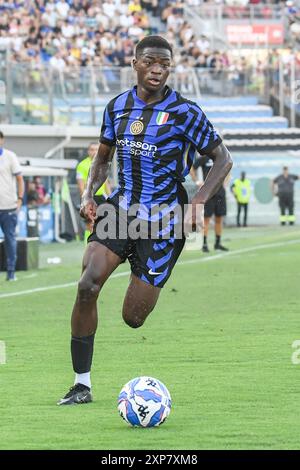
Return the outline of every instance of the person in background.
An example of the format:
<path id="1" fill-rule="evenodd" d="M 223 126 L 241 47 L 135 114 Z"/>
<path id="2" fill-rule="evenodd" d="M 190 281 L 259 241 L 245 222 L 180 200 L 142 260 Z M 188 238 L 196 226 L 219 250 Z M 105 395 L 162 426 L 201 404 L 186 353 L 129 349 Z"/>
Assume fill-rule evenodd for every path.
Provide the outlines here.
<path id="1" fill-rule="evenodd" d="M 215 241 L 214 248 L 215 250 L 228 251 L 228 248 L 223 246 L 221 242 L 221 238 L 223 229 L 223 218 L 226 214 L 226 192 L 223 184 L 213 197 L 206 202 L 204 206 L 204 216 L 203 239 L 202 251 L 205 253 L 209 253 L 209 249 L 207 241 L 210 221 L 211 217 L 214 216 L 215 230 Z M 212 159 L 207 155 L 202 155 L 194 160 L 193 168 L 196 170 L 201 167 L 203 176 L 204 183 L 214 163 Z"/>
<path id="2" fill-rule="evenodd" d="M 87 157 L 82 160 L 76 167 L 76 174 L 77 184 L 81 198 L 85 189 L 88 177 L 91 164 L 98 151 L 99 144 L 91 142 L 88 147 Z M 105 201 L 107 196 L 110 194 L 111 190 L 110 185 L 107 179 L 104 184 L 95 192 L 94 199 L 97 205 L 98 205 Z M 87 223 L 84 238 L 86 241 L 92 230 L 92 225 Z"/>
<path id="3" fill-rule="evenodd" d="M 17 255 L 16 226 L 17 226 L 18 212 L 22 205 L 24 194 L 24 181 L 21 172 L 21 168 L 16 154 L 4 148 L 4 135 L 0 130 L 0 228 L 3 230 L 6 254 L 7 274 L 6 280 L 11 281 L 16 280 L 15 274 L 15 270 Z"/>
<path id="4" fill-rule="evenodd" d="M 35 185 L 34 181 L 28 181 L 27 186 L 26 197 L 26 201 L 28 206 L 36 206 L 38 205 L 39 195 L 36 189 L 36 185 Z"/>
<path id="5" fill-rule="evenodd" d="M 280 221 L 281 225 L 286 225 L 287 222 L 289 225 L 293 225 L 296 219 L 294 213 L 294 184 L 296 180 L 300 179 L 299 175 L 290 174 L 287 166 L 284 166 L 282 174 L 276 177 L 272 182 L 272 191 L 274 195 L 278 196 L 279 205 L 280 211 Z M 288 214 L 285 214 L 287 210 Z"/>
<path id="6" fill-rule="evenodd" d="M 46 189 L 42 183 L 42 180 L 40 176 L 34 176 L 33 181 L 35 185 L 35 189 L 38 195 L 37 205 L 48 204 L 50 201 L 50 196 L 47 192 Z"/>
<path id="7" fill-rule="evenodd" d="M 251 189 L 251 185 L 250 180 L 246 178 L 246 172 L 241 172 L 240 178 L 235 179 L 230 189 L 234 196 L 237 202 L 237 226 L 241 227 L 240 218 L 242 210 L 244 211 L 243 226 L 246 228 L 247 224 L 248 204 L 250 199 Z"/>

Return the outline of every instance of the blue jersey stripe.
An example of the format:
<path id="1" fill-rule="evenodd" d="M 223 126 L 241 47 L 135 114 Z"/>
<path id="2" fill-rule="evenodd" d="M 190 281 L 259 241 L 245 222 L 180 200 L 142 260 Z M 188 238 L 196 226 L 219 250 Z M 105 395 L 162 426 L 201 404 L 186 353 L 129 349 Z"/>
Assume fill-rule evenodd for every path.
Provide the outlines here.
<path id="1" fill-rule="evenodd" d="M 166 278 L 169 273 L 169 268 L 167 267 L 162 273 L 162 274 L 155 277 L 154 281 L 154 285 L 156 286 L 162 281 Z"/>

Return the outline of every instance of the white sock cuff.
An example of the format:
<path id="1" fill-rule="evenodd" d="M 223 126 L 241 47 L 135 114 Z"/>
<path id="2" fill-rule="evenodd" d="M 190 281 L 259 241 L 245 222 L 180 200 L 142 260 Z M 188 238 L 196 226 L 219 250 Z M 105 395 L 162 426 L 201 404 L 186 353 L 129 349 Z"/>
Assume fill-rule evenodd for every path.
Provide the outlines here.
<path id="1" fill-rule="evenodd" d="M 74 385 L 78 383 L 82 384 L 90 388 L 91 388 L 91 381 L 90 372 L 86 372 L 88 373 L 77 374 L 76 372 Z"/>

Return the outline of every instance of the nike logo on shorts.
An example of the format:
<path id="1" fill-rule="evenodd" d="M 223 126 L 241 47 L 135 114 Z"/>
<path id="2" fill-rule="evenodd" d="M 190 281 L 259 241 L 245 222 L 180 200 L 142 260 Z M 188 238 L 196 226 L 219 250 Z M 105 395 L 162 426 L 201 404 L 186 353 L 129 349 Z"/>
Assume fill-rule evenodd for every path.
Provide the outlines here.
<path id="1" fill-rule="evenodd" d="M 161 272 L 156 272 L 152 271 L 152 268 L 147 272 L 151 275 L 158 275 L 163 273 Z"/>

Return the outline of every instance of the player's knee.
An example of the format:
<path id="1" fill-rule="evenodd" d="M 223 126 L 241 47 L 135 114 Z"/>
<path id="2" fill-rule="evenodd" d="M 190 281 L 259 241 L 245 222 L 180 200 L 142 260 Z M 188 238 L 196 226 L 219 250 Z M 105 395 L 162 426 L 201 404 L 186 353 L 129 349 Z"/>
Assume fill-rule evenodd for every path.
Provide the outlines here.
<path id="1" fill-rule="evenodd" d="M 79 301 L 84 302 L 89 302 L 92 300 L 96 300 L 99 294 L 100 290 L 100 285 L 96 284 L 96 283 L 89 279 L 81 279 L 78 284 L 78 295 Z"/>
<path id="2" fill-rule="evenodd" d="M 139 309 L 129 310 L 125 307 L 122 313 L 124 322 L 129 326 L 136 329 L 137 328 L 141 327 L 144 323 L 146 319 L 153 309 L 154 309 L 155 305 L 156 304 L 152 305 L 147 304 L 147 306 L 143 305 L 141 305 Z"/>
<path id="3" fill-rule="evenodd" d="M 126 325 L 130 326 L 130 328 L 139 328 L 143 325 L 145 320 L 138 317 L 127 317 L 123 315 L 123 320 L 125 321 Z"/>
<path id="4" fill-rule="evenodd" d="M 130 327 L 135 329 L 138 328 L 142 326 L 145 320 L 145 318 L 143 318 L 143 319 L 136 315 L 129 315 L 123 312 L 123 319 L 126 324 Z"/>

